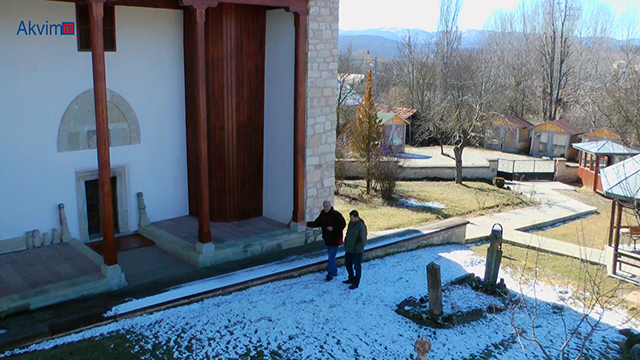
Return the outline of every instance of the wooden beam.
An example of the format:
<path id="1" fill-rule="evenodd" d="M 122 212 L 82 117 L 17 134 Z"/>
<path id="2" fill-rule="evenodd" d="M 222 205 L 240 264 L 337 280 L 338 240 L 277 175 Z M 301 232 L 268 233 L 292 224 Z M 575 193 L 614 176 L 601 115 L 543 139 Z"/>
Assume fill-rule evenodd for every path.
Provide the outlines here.
<path id="1" fill-rule="evenodd" d="M 295 31 L 295 47 L 294 104 L 294 174 L 293 195 L 294 203 L 293 209 L 292 222 L 300 223 L 305 220 L 305 170 L 306 142 L 306 81 L 307 51 L 307 14 L 294 13 Z"/>
<path id="2" fill-rule="evenodd" d="M 98 2 L 103 2 L 108 1 L 118 6 L 128 6 L 173 9 L 181 9 L 185 7 L 191 7 L 195 9 L 200 8 L 205 9 L 208 7 L 215 7 L 220 3 L 242 4 L 280 8 L 285 8 L 292 12 L 300 14 L 307 14 L 308 10 L 307 0 L 49 0 L 59 2 L 75 2 L 79 3 Z"/>
<path id="3" fill-rule="evenodd" d="M 195 42 L 195 59 L 196 97 L 195 101 L 196 113 L 196 125 L 197 147 L 196 153 L 198 173 L 198 218 L 199 222 L 198 239 L 200 243 L 211 243 L 209 196 L 209 183 L 208 168 L 207 121 L 206 86 L 205 59 L 205 46 L 204 31 L 206 15 L 205 8 L 198 8 L 195 10 L 194 29 Z"/>
<path id="4" fill-rule="evenodd" d="M 614 223 L 614 219 L 616 211 L 616 201 L 612 200 L 611 206 L 610 223 L 609 229 L 608 246 L 612 246 L 613 237 Z"/>
<path id="5" fill-rule="evenodd" d="M 617 267 L 617 261 L 619 244 L 620 236 L 620 231 L 622 211 L 622 206 L 620 202 L 616 200 L 617 205 L 616 224 L 616 229 L 614 246 L 613 255 L 612 274 L 616 275 Z"/>
<path id="6" fill-rule="evenodd" d="M 595 193 L 597 190 L 597 177 L 599 166 L 600 155 L 595 155 L 594 171 L 593 178 L 593 182 L 592 189 Z"/>
<path id="7" fill-rule="evenodd" d="M 190 7 L 197 10 L 205 10 L 210 7 L 216 7 L 220 1 L 216 0 L 180 0 L 181 5 Z"/>
<path id="8" fill-rule="evenodd" d="M 50 0 L 48 1 L 63 2 L 68 2 L 82 4 L 86 4 L 92 2 L 99 2 L 103 3 L 108 2 L 113 5 L 120 6 L 146 7 L 151 8 L 178 9 L 184 8 L 175 0 Z"/>
<path id="9" fill-rule="evenodd" d="M 104 245 L 104 263 L 108 266 L 117 264 L 117 254 L 115 242 L 113 208 L 111 182 L 109 128 L 107 105 L 107 95 L 104 50 L 103 21 L 103 2 L 97 1 L 89 3 L 91 38 L 93 78 L 96 124 L 97 149 L 99 180 L 99 199 Z"/>

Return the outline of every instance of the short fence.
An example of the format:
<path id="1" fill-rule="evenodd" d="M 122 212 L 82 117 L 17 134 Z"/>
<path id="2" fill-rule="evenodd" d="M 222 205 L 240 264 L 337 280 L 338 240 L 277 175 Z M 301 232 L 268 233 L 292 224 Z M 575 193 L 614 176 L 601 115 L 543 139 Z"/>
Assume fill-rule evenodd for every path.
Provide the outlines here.
<path id="1" fill-rule="evenodd" d="M 498 159 L 498 176 L 503 177 L 508 180 L 517 180 L 521 181 L 534 180 L 553 180 L 554 178 L 556 169 L 554 160 L 544 160 L 540 159 L 530 160 L 516 160 Z"/>

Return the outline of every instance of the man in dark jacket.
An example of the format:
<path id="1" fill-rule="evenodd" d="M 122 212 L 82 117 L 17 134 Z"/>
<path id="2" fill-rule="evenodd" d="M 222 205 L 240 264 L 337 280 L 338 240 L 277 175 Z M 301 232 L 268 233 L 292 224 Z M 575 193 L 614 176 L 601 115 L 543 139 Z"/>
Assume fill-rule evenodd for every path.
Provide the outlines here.
<path id="1" fill-rule="evenodd" d="M 345 265 L 346 266 L 349 278 L 342 283 L 350 284 L 349 289 L 353 290 L 359 287 L 361 276 L 361 261 L 367 239 L 367 230 L 364 221 L 359 217 L 359 213 L 355 210 L 350 212 L 350 220 L 344 242 L 345 254 Z"/>
<path id="2" fill-rule="evenodd" d="M 325 280 L 328 281 L 332 280 L 337 274 L 336 253 L 337 255 L 338 246 L 343 243 L 343 233 L 346 223 L 344 217 L 337 211 L 333 209 L 331 202 L 327 200 L 323 202 L 323 210 L 313 222 L 307 222 L 308 227 L 316 228 L 321 227 L 322 229 L 322 236 L 328 251 L 328 272 Z"/>

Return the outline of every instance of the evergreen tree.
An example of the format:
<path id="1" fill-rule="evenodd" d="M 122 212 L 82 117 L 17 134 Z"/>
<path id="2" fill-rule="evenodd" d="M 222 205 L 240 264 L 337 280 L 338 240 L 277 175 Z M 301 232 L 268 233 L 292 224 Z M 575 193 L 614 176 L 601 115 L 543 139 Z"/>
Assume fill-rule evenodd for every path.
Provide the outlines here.
<path id="1" fill-rule="evenodd" d="M 364 175 L 366 182 L 366 193 L 370 194 L 371 188 L 371 184 L 374 179 L 375 169 L 376 164 L 380 161 L 382 154 L 381 155 L 380 143 L 382 136 L 382 126 L 381 121 L 378 117 L 374 101 L 374 87 L 372 71 L 370 68 L 366 76 L 365 94 L 361 102 L 357 107 L 355 120 L 351 123 L 350 146 L 352 151 L 355 156 L 360 159 L 364 168 Z"/>

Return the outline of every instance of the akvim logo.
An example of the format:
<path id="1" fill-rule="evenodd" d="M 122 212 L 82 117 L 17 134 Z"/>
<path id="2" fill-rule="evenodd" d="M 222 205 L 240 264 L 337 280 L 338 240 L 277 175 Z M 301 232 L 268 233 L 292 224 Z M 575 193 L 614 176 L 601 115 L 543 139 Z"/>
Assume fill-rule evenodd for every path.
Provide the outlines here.
<path id="1" fill-rule="evenodd" d="M 29 19 L 28 25 L 24 21 L 20 21 L 16 35 L 20 35 L 22 33 L 25 35 L 74 35 L 74 22 L 64 22 L 57 24 L 49 24 L 47 20 L 44 24 L 32 24 Z"/>

